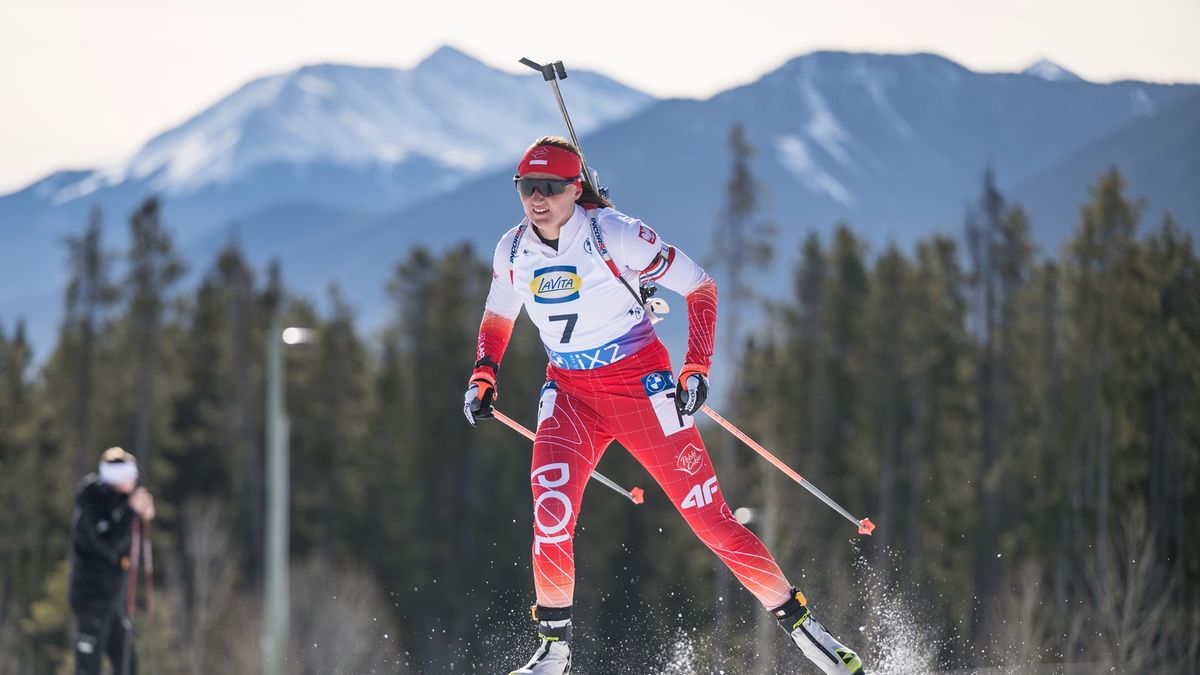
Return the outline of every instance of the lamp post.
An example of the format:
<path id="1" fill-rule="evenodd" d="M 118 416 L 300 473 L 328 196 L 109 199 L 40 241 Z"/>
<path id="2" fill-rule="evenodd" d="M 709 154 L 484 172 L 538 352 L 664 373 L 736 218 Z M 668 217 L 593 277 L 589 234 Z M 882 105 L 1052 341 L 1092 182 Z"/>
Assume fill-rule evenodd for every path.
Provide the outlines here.
<path id="1" fill-rule="evenodd" d="M 267 339 L 266 434 L 267 505 L 265 596 L 264 675 L 284 675 L 283 662 L 286 654 L 289 605 L 288 556 L 289 508 L 289 421 L 286 414 L 284 398 L 285 381 L 284 376 L 283 346 L 311 342 L 314 331 L 295 327 L 281 328 L 281 321 L 277 313 L 271 323 Z"/>

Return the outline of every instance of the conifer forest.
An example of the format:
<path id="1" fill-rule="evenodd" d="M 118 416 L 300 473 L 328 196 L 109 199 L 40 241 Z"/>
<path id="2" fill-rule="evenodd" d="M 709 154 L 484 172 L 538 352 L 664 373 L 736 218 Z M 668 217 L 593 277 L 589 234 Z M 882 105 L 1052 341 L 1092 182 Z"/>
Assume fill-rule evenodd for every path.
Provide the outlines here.
<path id="1" fill-rule="evenodd" d="M 795 222 L 763 223 L 747 194 L 736 134 L 721 241 L 675 242 L 699 260 L 714 246 L 742 252 L 710 269 L 721 291 L 720 344 L 726 359 L 712 374 L 722 413 L 834 499 L 877 524 L 873 537 L 859 537 L 847 522 L 704 416 L 696 416 L 731 507 L 740 508 L 827 625 L 858 650 L 870 672 L 1192 673 L 1200 670 L 1200 549 L 1186 516 L 1200 509 L 1200 263 L 1188 228 L 1169 217 L 1147 223 L 1145 202 L 1128 191 L 1117 167 L 1095 178 L 1060 250 L 1043 250 L 1033 241 L 1028 216 L 985 172 L 957 232 L 930 236 L 907 248 L 864 239 L 851 221 L 807 234 L 797 251 L 769 251 L 760 244 L 773 228 L 800 228 Z M 106 447 L 120 445 L 138 457 L 143 483 L 156 495 L 154 612 L 137 616 L 141 672 L 158 675 L 261 672 L 264 622 L 266 352 L 273 325 L 309 327 L 317 339 L 284 349 L 291 471 L 289 673 L 495 673 L 520 664 L 532 648 L 530 442 L 494 421 L 472 428 L 462 417 L 462 395 L 472 367 L 496 232 L 449 249 L 400 251 L 388 282 L 388 322 L 368 330 L 336 285 L 317 299 L 289 291 L 287 268 L 251 265 L 233 238 L 214 260 L 184 261 L 158 199 L 149 197 L 134 213 L 93 212 L 62 245 L 62 263 L 70 270 L 56 342 L 38 353 L 17 316 L 0 317 L 0 674 L 72 674 L 72 616 L 67 604 L 68 532 L 75 490 Z M 576 669 L 584 673 L 793 673 L 812 667 L 695 536 L 645 471 L 615 444 L 599 466 L 616 483 L 646 487 L 646 504 L 637 507 L 593 482 L 585 497 L 577 536 Z M 521 317 L 500 371 L 498 408 L 530 426 L 547 359 L 531 324 Z M 773 253 L 791 283 L 766 295 L 743 279 Z"/>

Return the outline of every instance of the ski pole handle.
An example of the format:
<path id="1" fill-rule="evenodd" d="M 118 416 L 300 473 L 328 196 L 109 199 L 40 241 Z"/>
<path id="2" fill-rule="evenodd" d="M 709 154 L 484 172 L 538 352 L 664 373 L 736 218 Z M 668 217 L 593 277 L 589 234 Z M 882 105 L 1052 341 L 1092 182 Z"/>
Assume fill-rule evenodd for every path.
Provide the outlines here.
<path id="1" fill-rule="evenodd" d="M 639 487 L 634 487 L 627 491 L 613 481 L 597 471 L 593 471 L 590 477 L 622 495 L 638 506 L 644 502 L 644 491 Z M 536 438 L 535 434 L 527 428 L 497 410 L 493 410 L 494 417 L 510 428 L 532 441 Z"/>
<path id="2" fill-rule="evenodd" d="M 813 485 L 759 444 L 749 437 L 706 404 L 701 408 L 707 415 L 744 443 L 749 446 L 786 475 L 798 483 L 856 526 L 860 535 L 871 535 L 875 525 L 867 518 L 857 519 L 835 501 Z"/>

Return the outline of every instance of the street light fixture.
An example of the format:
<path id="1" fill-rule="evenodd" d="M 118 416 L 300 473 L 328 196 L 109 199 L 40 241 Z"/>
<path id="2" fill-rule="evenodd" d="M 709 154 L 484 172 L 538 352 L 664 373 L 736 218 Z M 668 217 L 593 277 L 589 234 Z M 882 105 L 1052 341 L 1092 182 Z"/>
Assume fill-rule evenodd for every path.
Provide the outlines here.
<path id="1" fill-rule="evenodd" d="M 309 343 L 314 341 L 316 332 L 311 329 L 293 326 L 285 328 L 281 332 L 281 340 L 287 345 L 292 345 Z"/>
<path id="2" fill-rule="evenodd" d="M 277 313 L 271 323 L 267 343 L 266 432 L 267 506 L 265 597 L 264 675 L 284 675 L 283 663 L 286 652 L 289 605 L 288 552 L 289 512 L 289 421 L 285 411 L 283 346 L 309 343 L 315 340 L 316 332 L 308 328 L 294 327 L 281 328 L 282 323 Z"/>

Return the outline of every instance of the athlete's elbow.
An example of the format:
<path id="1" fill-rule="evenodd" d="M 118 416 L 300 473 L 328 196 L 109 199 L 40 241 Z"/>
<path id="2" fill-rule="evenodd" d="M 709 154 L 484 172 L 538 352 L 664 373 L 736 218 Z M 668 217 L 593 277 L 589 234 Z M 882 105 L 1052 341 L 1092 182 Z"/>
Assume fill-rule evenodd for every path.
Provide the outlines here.
<path id="1" fill-rule="evenodd" d="M 685 294 L 685 297 L 690 298 L 698 293 L 704 296 L 709 296 L 715 299 L 718 293 L 717 289 L 717 285 L 714 279 L 706 275 L 704 279 L 697 283 L 690 291 Z"/>

